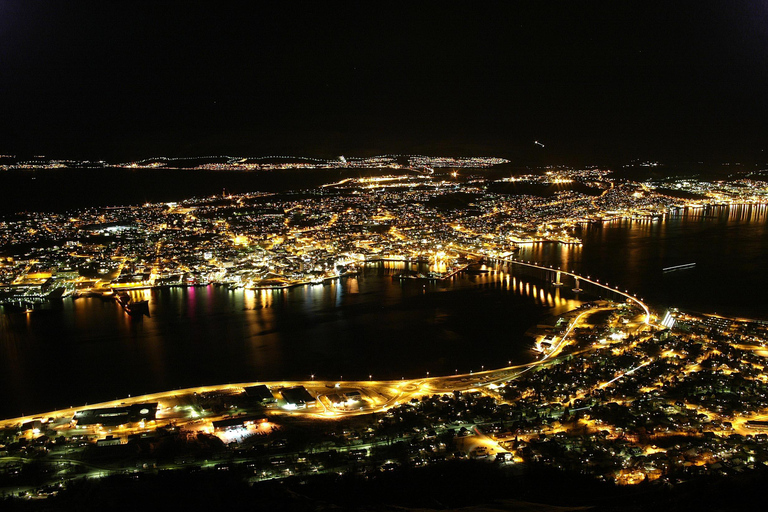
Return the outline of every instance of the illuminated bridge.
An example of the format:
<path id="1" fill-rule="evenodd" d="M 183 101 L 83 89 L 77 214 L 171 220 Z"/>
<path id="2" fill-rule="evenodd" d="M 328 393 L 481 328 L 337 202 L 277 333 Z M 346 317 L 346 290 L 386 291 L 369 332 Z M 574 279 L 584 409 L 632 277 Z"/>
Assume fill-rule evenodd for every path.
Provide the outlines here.
<path id="1" fill-rule="evenodd" d="M 593 279 L 589 276 L 585 276 L 572 272 L 554 268 L 551 266 L 545 266 L 536 262 L 525 261 L 498 257 L 476 253 L 461 251 L 468 255 L 492 260 L 509 264 L 543 271 L 554 276 L 554 280 L 552 284 L 555 286 L 563 286 L 561 279 L 564 275 L 573 278 L 575 283 L 574 292 L 581 292 L 580 283 L 587 283 L 601 289 L 622 297 L 639 305 L 645 311 L 645 323 L 649 325 L 651 316 L 648 306 L 634 295 L 629 293 L 628 290 L 621 291 L 618 287 L 613 287 L 606 283 L 602 283 L 597 279 Z"/>

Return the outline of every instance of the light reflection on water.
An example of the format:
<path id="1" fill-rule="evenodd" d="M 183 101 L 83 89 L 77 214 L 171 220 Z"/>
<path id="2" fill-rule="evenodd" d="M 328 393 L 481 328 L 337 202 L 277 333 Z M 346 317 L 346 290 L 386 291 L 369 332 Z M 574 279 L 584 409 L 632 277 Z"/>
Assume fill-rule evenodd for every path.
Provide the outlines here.
<path id="1" fill-rule="evenodd" d="M 429 267 L 403 262 L 384 262 L 366 269 L 362 274 L 321 285 L 309 285 L 290 290 L 229 290 L 223 287 L 173 288 L 131 292 L 135 301 L 150 298 L 150 318 L 130 319 L 115 302 L 98 299 L 65 299 L 57 310 L 18 314 L 0 314 L 0 417 L 171 388 L 255 380 L 302 379 L 313 373 L 320 378 L 396 378 L 463 371 L 525 361 L 532 357 L 524 331 L 543 315 L 563 312 L 578 306 L 568 282 L 561 289 L 504 266 L 486 268 L 487 274 L 460 274 L 443 282 L 395 280 L 390 276 L 409 270 L 425 272 Z M 673 212 L 662 220 L 622 220 L 581 229 L 584 245 L 536 244 L 523 247 L 518 257 L 580 272 L 620 286 L 652 302 L 746 317 L 768 317 L 767 208 L 763 206 L 706 208 Z M 664 267 L 696 261 L 694 270 L 662 273 Z"/>
<path id="2" fill-rule="evenodd" d="M 360 275 L 287 290 L 235 290 L 214 286 L 131 291 L 132 300 L 149 300 L 150 316 L 137 319 L 129 317 L 114 301 L 96 298 L 64 299 L 54 311 L 35 311 L 31 315 L 0 314 L 0 386 L 4 390 L 0 417 L 167 389 L 208 384 L 260 380 L 303 379 L 314 373 L 319 378 L 366 378 L 371 374 L 380 379 L 421 376 L 428 370 L 434 375 L 505 365 L 510 360 L 521 362 L 531 360 L 530 342 L 522 333 L 544 315 L 560 313 L 577 306 L 579 302 L 531 276 L 517 275 L 502 267 L 488 267 L 486 274 L 459 274 L 444 281 L 398 280 L 391 277 L 408 269 L 425 273 L 428 266 L 399 262 L 385 262 L 369 266 Z"/>
<path id="3" fill-rule="evenodd" d="M 743 205 L 680 209 L 673 211 L 662 219 L 625 219 L 581 227 L 579 234 L 584 242 L 583 246 L 568 246 L 560 244 L 540 243 L 522 247 L 518 255 L 519 259 L 535 261 L 599 278 L 601 282 L 610 282 L 661 306 L 673 306 L 698 311 L 751 318 L 768 319 L 768 267 L 765 263 L 768 252 L 768 205 Z M 664 268 L 687 263 L 697 263 L 694 269 L 664 273 Z"/>

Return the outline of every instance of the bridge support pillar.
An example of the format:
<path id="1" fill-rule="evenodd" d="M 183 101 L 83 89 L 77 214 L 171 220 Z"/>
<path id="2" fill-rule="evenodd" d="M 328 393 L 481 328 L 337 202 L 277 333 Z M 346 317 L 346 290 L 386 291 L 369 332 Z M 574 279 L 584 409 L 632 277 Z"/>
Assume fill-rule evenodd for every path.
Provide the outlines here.
<path id="1" fill-rule="evenodd" d="M 576 293 L 578 293 L 582 291 L 582 290 L 579 286 L 579 279 L 577 278 L 575 278 L 575 286 L 572 291 Z"/>
<path id="2" fill-rule="evenodd" d="M 556 273 L 556 277 L 554 283 L 553 281 L 552 286 L 559 287 L 563 285 L 563 284 L 561 281 L 561 272 L 559 269 Z"/>

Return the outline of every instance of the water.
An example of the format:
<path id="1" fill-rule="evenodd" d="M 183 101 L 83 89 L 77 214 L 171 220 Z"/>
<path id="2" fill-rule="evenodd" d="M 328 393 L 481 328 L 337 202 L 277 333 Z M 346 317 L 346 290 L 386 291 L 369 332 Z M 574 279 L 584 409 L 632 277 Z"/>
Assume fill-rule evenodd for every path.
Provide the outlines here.
<path id="1" fill-rule="evenodd" d="M 57 212 L 93 206 L 135 205 L 150 202 L 164 202 L 179 201 L 193 197 L 205 197 L 221 193 L 226 189 L 227 193 L 236 194 L 256 191 L 277 192 L 302 188 L 312 188 L 344 178 L 383 173 L 374 169 L 346 170 L 333 169 L 325 170 L 298 169 L 260 172 L 153 169 L 100 168 L 96 169 L 75 169 L 17 170 L 0 172 L 0 190 L 8 191 L 0 204 L 0 215 L 24 211 L 34 211 Z"/>
<path id="2" fill-rule="evenodd" d="M 376 267 L 355 278 L 343 279 L 325 286 L 309 286 L 285 291 L 231 292 L 223 288 L 166 289 L 141 292 L 135 298 L 148 294 L 152 317 L 132 321 L 115 303 L 92 299 L 64 300 L 58 309 L 22 314 L 0 314 L 0 418 L 172 388 L 256 380 L 307 379 L 312 374 L 323 379 L 394 379 L 460 372 L 531 360 L 530 342 L 522 333 L 544 315 L 560 313 L 579 304 L 568 297 L 570 286 L 555 291 L 530 277 L 502 273 L 457 277 L 446 283 L 395 282 L 388 275 L 401 269 Z M 768 319 L 768 211 L 766 205 L 679 210 L 660 220 L 622 220 L 582 228 L 583 247 L 539 243 L 522 248 L 518 257 L 574 270 L 626 288 L 653 304 L 751 318 Z M 137 171 L 111 170 L 9 172 L 0 177 L 3 190 L 14 190 L 0 206 L 4 212 L 23 210 L 57 210 L 98 204 L 131 204 L 219 193 L 223 187 L 232 192 L 296 188 L 298 173 L 303 187 L 339 179 L 339 171 L 257 173 L 223 173 L 196 171 Z M 694 269 L 665 273 L 663 267 L 696 262 Z"/>
<path id="3" fill-rule="evenodd" d="M 701 312 L 768 320 L 768 205 L 728 207 L 724 206 L 674 211 L 660 220 L 621 220 L 584 227 L 579 234 L 584 241 L 582 248 L 557 244 L 536 244 L 522 248 L 518 258 L 543 262 L 592 276 L 630 291 L 658 306 L 671 306 Z M 695 268 L 665 273 L 662 268 L 696 262 Z"/>
<path id="4" fill-rule="evenodd" d="M 261 380 L 308 380 L 313 373 L 319 379 L 396 379 L 445 374 L 503 366 L 510 361 L 521 363 L 533 360 L 532 341 L 523 333 L 540 318 L 570 310 L 579 304 L 567 290 L 553 290 L 533 278 L 512 276 L 501 268 L 495 273 L 457 276 L 446 282 L 397 281 L 390 276 L 403 270 L 403 264 L 389 263 L 368 267 L 362 274 L 321 285 L 309 285 L 288 290 L 231 291 L 224 287 L 171 288 L 133 292 L 135 299 L 149 298 L 151 316 L 138 320 L 127 316 L 115 302 L 95 298 L 65 299 L 58 310 L 0 315 L 0 385 L 3 397 L 0 418 L 149 392 L 202 385 Z"/>

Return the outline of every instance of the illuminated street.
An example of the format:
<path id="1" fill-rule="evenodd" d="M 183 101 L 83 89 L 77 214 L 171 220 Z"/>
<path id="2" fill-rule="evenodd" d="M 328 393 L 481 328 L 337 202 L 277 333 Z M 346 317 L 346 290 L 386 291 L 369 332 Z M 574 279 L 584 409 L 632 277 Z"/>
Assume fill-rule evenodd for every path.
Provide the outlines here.
<path id="1" fill-rule="evenodd" d="M 234 7 L 206 0 L 185 2 L 0 1 L 0 118 L 0 508 L 1 512 L 183 510 L 414 512 L 666 512 L 763 510 L 768 471 L 768 2 L 472 2 L 435 4 L 252 2 Z"/>

